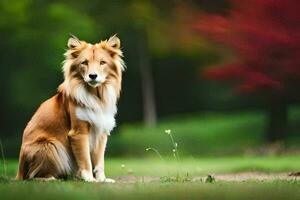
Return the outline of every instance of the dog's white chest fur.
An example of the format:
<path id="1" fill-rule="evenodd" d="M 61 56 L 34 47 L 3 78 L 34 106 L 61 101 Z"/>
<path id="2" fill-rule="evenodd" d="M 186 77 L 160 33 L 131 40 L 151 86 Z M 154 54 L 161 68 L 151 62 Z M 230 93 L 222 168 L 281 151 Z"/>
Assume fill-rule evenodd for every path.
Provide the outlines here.
<path id="1" fill-rule="evenodd" d="M 115 126 L 115 115 L 117 111 L 116 104 L 116 93 L 113 87 L 107 85 L 104 91 L 104 103 L 100 101 L 97 97 L 87 92 L 84 87 L 79 87 L 76 89 L 76 93 L 75 97 L 78 102 L 84 106 L 76 106 L 76 115 L 78 119 L 89 122 L 91 126 L 90 140 L 90 144 L 94 147 L 93 143 L 97 141 L 98 136 L 101 134 L 107 134 L 109 135 L 112 130 Z"/>
<path id="2" fill-rule="evenodd" d="M 115 125 L 115 121 L 114 114 L 113 112 L 106 112 L 101 109 L 95 109 L 95 110 L 87 108 L 79 107 L 77 107 L 76 110 L 76 114 L 78 118 L 78 119 L 89 122 L 93 129 L 95 129 L 95 131 L 101 133 L 110 134 L 111 130 L 113 129 Z"/>

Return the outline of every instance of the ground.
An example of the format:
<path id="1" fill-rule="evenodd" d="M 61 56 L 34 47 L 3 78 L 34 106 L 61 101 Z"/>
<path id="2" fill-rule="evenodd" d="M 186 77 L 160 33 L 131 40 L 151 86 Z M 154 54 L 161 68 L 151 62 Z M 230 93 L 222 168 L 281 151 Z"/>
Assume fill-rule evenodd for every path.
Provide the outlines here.
<path id="1" fill-rule="evenodd" d="M 6 160 L 6 176 L 2 172 L 2 177 L 0 180 L 0 195 L 6 199 L 45 199 L 114 199 L 221 199 L 300 199 L 300 179 L 296 176 L 289 176 L 290 173 L 299 171 L 300 167 L 300 156 L 258 157 L 247 157 L 199 158 L 182 158 L 178 164 L 172 157 L 164 161 L 152 158 L 126 159 L 108 159 L 106 167 L 108 176 L 116 179 L 118 183 L 112 184 L 86 183 L 78 180 L 53 181 L 49 182 L 35 181 L 16 181 L 12 180 L 17 167 L 17 160 Z"/>

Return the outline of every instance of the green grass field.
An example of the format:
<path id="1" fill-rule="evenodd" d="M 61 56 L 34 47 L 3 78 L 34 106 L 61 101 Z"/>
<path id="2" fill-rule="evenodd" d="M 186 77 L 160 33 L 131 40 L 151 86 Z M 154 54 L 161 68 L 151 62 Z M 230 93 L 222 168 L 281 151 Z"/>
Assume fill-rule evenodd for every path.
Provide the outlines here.
<path id="1" fill-rule="evenodd" d="M 149 128 L 145 127 L 141 124 L 129 124 L 121 126 L 116 132 L 120 134 L 112 133 L 111 139 L 109 143 L 108 153 L 120 156 L 143 156 L 148 154 L 145 150 L 148 146 L 157 148 L 161 153 L 169 155 L 172 148 L 170 141 L 164 132 L 165 129 L 171 129 L 175 139 L 178 143 L 181 154 L 185 155 L 198 157 L 199 155 L 203 156 L 226 155 L 243 155 L 265 146 L 265 138 L 264 134 L 267 128 L 267 123 L 268 119 L 265 112 L 259 111 L 252 111 L 250 112 L 210 113 L 200 113 L 193 115 L 181 115 L 160 120 L 157 127 L 153 128 Z M 290 107 L 289 112 L 289 119 L 288 136 L 285 141 L 285 148 L 299 148 L 300 140 L 299 127 L 300 111 L 300 107 Z M 117 146 L 119 148 L 113 148 Z"/>
<path id="2" fill-rule="evenodd" d="M 17 166 L 17 160 L 10 160 L 6 161 L 6 177 L 2 167 L 1 169 L 2 175 L 0 181 L 0 199 L 300 199 L 300 178 L 287 176 L 288 172 L 299 171 L 300 167 L 300 156 L 287 156 L 283 157 L 235 157 L 213 158 L 185 158 L 181 160 L 179 164 L 171 158 L 164 162 L 158 159 L 152 158 L 142 159 L 107 159 L 106 172 L 107 176 L 117 179 L 117 183 L 113 184 L 87 183 L 75 180 L 46 182 L 36 181 L 15 181 L 12 179 L 15 174 Z M 208 173 L 215 177 L 215 181 L 211 183 L 205 181 Z M 246 176 L 247 180 L 239 180 L 241 176 Z M 258 178 L 266 176 L 270 178 L 261 180 Z M 174 179 L 179 174 L 181 179 Z M 238 177 L 232 181 L 230 177 Z M 281 175 L 284 179 L 278 179 Z M 222 175 L 226 177 L 221 179 Z"/>
<path id="3" fill-rule="evenodd" d="M 300 109 L 291 108 L 289 114 L 289 136 L 285 142 L 288 148 L 296 149 L 290 152 L 283 151 L 281 156 L 271 148 L 269 153 L 262 152 L 258 149 L 266 149 L 263 136 L 267 120 L 265 114 L 261 112 L 244 112 L 216 114 L 210 113 L 199 115 L 180 116 L 161 120 L 156 128 L 146 128 L 139 124 L 122 125 L 111 137 L 107 151 L 106 175 L 118 181 L 114 184 L 87 183 L 77 180 L 59 180 L 51 182 L 31 181 L 13 181 L 17 167 L 17 160 L 9 158 L 6 162 L 6 169 L 3 168 L 3 161 L 0 161 L 0 199 L 107 199 L 236 199 L 300 199 L 300 178 L 295 176 L 288 176 L 289 172 L 300 172 L 299 137 L 298 131 L 299 129 Z M 165 133 L 164 129 L 172 129 L 172 133 L 177 144 L 181 159 L 178 164 L 172 156 L 172 151 L 174 147 L 169 136 Z M 4 142 L 4 152 L 7 157 L 15 156 L 15 154 L 8 154 L 18 145 L 12 140 Z M 156 147 L 166 160 L 161 160 L 151 151 L 144 151 L 148 147 Z M 207 175 L 211 175 L 216 181 L 206 182 Z"/>

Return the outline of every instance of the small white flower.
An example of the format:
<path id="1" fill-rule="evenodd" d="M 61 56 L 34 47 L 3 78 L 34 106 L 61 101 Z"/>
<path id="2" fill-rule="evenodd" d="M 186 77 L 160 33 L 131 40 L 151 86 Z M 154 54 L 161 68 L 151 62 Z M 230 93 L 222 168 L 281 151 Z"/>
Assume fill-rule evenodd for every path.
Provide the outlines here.
<path id="1" fill-rule="evenodd" d="M 149 148 L 144 149 L 147 151 L 148 151 L 151 149 Z"/>
<path id="2" fill-rule="evenodd" d="M 173 149 L 174 154 L 176 151 L 176 149 Z"/>
<path id="3" fill-rule="evenodd" d="M 178 146 L 179 145 L 175 142 L 174 146 L 177 148 Z"/>
<path id="4" fill-rule="evenodd" d="M 125 164 L 123 164 L 122 163 L 121 168 L 125 168 Z"/>
<path id="5" fill-rule="evenodd" d="M 170 133 L 171 135 L 171 131 L 172 130 L 169 129 L 165 130 L 165 133 L 169 135 Z"/>

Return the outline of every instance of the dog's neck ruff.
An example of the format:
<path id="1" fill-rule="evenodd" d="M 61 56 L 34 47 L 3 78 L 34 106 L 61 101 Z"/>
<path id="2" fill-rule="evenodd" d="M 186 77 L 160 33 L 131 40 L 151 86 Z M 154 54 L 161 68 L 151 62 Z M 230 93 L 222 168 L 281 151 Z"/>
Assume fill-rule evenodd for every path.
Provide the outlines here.
<path id="1" fill-rule="evenodd" d="M 115 115 L 117 111 L 117 105 L 116 107 L 117 97 L 116 92 L 113 86 L 108 84 L 100 86 L 102 91 L 99 97 L 89 91 L 84 84 L 76 84 L 76 86 L 72 87 L 67 87 L 68 83 L 65 86 L 66 94 L 76 101 L 77 104 L 76 109 L 76 117 L 83 121 L 87 121 L 91 126 L 91 132 L 93 132 L 97 135 L 102 134 L 107 134 L 109 135 L 112 130 L 115 126 Z M 68 91 L 69 88 L 73 88 L 73 91 Z"/>

